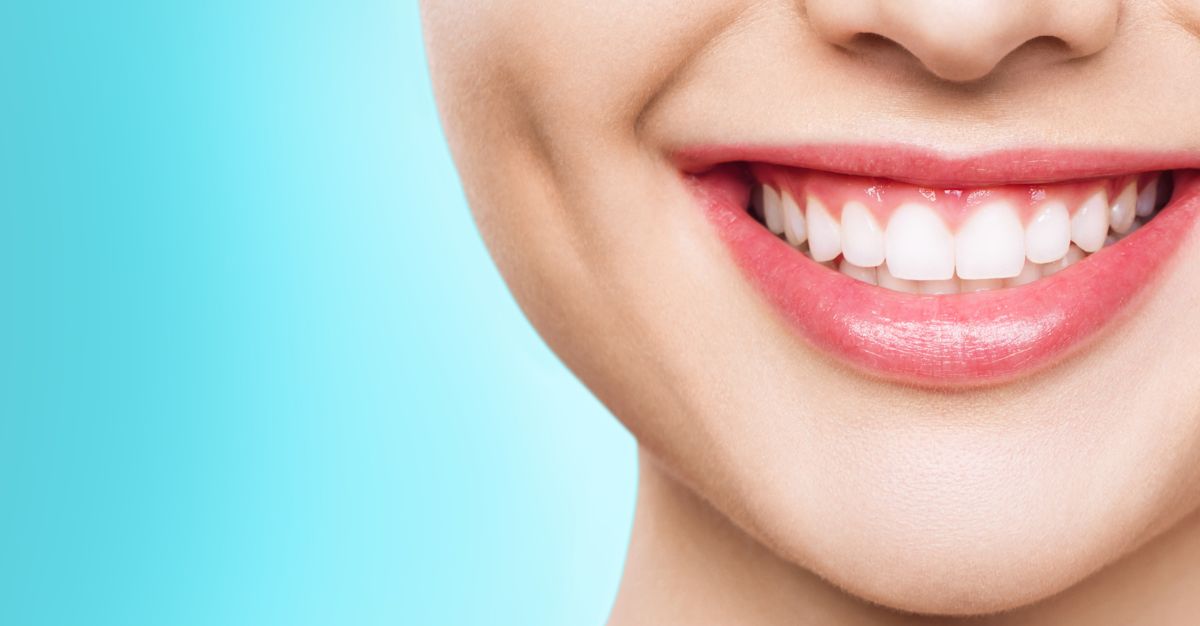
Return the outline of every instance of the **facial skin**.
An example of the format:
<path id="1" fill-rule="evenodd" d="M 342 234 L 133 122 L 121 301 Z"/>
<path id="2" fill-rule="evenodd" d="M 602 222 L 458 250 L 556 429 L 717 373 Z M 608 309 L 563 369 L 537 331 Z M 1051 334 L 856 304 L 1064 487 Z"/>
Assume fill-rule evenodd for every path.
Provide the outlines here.
<path id="1" fill-rule="evenodd" d="M 498 266 L 530 321 L 563 360 L 637 437 L 643 454 L 638 520 L 615 623 L 635 623 L 658 610 L 659 623 L 796 623 L 795 604 L 829 607 L 825 624 L 907 619 L 902 613 L 966 615 L 1006 611 L 1018 624 L 1105 605 L 1123 593 L 1172 593 L 1179 589 L 1127 572 L 1168 571 L 1196 575 L 1171 559 L 1196 559 L 1195 519 L 1200 493 L 1200 242 L 1191 234 L 1141 307 L 1086 348 L 1054 366 L 1001 385 L 947 392 L 875 380 L 838 364 L 793 334 L 743 278 L 692 195 L 671 155 L 697 144 L 899 143 L 958 153 L 1029 147 L 1200 151 L 1200 5 L 1193 1 L 823 0 L 804 2 L 712 0 L 525 0 L 521 2 L 425 0 L 423 9 L 430 60 L 445 127 L 475 217 Z M 738 573 L 698 583 L 704 565 Z M 738 613 L 731 597 L 760 599 Z M 1121 616 L 1115 610 L 1092 615 L 1090 624 Z"/>

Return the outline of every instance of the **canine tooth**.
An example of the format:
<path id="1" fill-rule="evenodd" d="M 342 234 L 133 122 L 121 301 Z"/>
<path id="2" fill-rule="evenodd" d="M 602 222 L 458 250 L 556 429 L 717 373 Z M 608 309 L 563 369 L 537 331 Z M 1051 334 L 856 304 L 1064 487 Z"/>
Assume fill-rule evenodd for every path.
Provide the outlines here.
<path id="1" fill-rule="evenodd" d="M 1104 190 L 1100 190 L 1088 198 L 1076 212 L 1071 220 L 1071 238 L 1074 243 L 1085 252 L 1094 252 L 1103 246 L 1109 227 L 1109 204 L 1107 200 L 1107 194 Z"/>
<path id="2" fill-rule="evenodd" d="M 1042 277 L 1043 273 L 1042 266 L 1031 261 L 1027 261 L 1023 267 L 1021 273 L 1016 276 L 1005 281 L 1006 286 L 1012 287 L 1019 286 L 1031 283 Z"/>
<path id="3" fill-rule="evenodd" d="M 814 260 L 821 262 L 832 260 L 841 254 L 841 236 L 839 223 L 829 213 L 823 203 L 814 196 L 807 196 L 807 223 L 810 252 Z"/>
<path id="4" fill-rule="evenodd" d="M 1072 245 L 1064 257 L 1052 263 L 1042 265 L 1042 276 L 1051 276 L 1061 271 L 1083 259 L 1086 255 L 1084 251 L 1076 245 Z"/>
<path id="5" fill-rule="evenodd" d="M 889 219 L 885 236 L 886 262 L 888 271 L 893 277 L 910 280 L 945 280 L 954 277 L 955 249 L 954 237 L 948 230 L 942 220 L 931 208 L 915 203 L 907 203 L 900 206 Z"/>
<path id="6" fill-rule="evenodd" d="M 783 216 L 784 234 L 789 244 L 793 246 L 800 246 L 807 239 L 807 228 L 805 219 L 802 211 L 790 193 L 783 191 L 781 201 Z"/>
<path id="7" fill-rule="evenodd" d="M 916 281 L 897 278 L 889 272 L 887 265 L 885 264 L 876 268 L 877 278 L 877 284 L 881 287 L 896 291 L 908 293 L 918 293 L 918 282 Z"/>
<path id="8" fill-rule="evenodd" d="M 877 284 L 877 275 L 875 267 L 862 267 L 849 262 L 843 258 L 839 266 L 839 271 L 844 274 L 856 280 L 874 285 Z"/>
<path id="9" fill-rule="evenodd" d="M 956 294 L 961 292 L 961 281 L 956 278 L 951 278 L 944 280 L 937 280 L 919 281 L 917 285 L 919 293 L 931 295 L 937 295 Z"/>
<path id="10" fill-rule="evenodd" d="M 958 276 L 965 279 L 1000 279 L 1013 277 L 1020 273 L 1025 260 L 1025 231 L 1014 208 L 1006 202 L 993 202 L 978 209 L 963 225 L 955 237 L 956 245 L 955 269 Z"/>
<path id="11" fill-rule="evenodd" d="M 1157 192 L 1159 180 L 1157 176 L 1150 180 L 1138 195 L 1135 210 L 1136 216 L 1144 218 L 1150 216 L 1154 212 L 1157 201 Z"/>
<path id="12" fill-rule="evenodd" d="M 1136 182 L 1131 182 L 1120 192 L 1116 200 L 1112 203 L 1110 211 L 1111 229 L 1120 234 L 1128 232 L 1136 216 L 1137 193 Z"/>
<path id="13" fill-rule="evenodd" d="M 885 256 L 884 234 L 875 217 L 867 206 L 852 200 L 843 206 L 841 220 L 841 246 L 843 256 L 853 264 L 863 267 L 874 267 L 883 263 Z"/>
<path id="14" fill-rule="evenodd" d="M 1000 279 L 983 279 L 979 280 L 961 280 L 961 293 L 969 293 L 1002 289 L 1005 285 L 1005 281 Z"/>
<path id="15" fill-rule="evenodd" d="M 1060 202 L 1052 201 L 1041 205 L 1025 229 L 1026 256 L 1032 263 L 1047 263 L 1060 259 L 1066 254 L 1071 242 L 1071 219 L 1066 206 Z"/>
<path id="16" fill-rule="evenodd" d="M 764 185 L 763 190 L 763 213 L 765 225 L 773 233 L 778 234 L 782 234 L 784 230 L 783 218 L 780 193 L 770 185 Z"/>

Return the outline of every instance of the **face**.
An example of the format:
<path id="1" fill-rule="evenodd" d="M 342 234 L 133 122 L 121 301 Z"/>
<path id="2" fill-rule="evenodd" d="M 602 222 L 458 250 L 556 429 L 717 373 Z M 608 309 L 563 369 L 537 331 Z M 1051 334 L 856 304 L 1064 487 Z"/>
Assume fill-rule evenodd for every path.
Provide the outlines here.
<path id="1" fill-rule="evenodd" d="M 807 2 L 720 0 L 458 2 L 426 0 L 424 10 L 431 65 L 447 132 L 476 221 L 516 299 L 547 342 L 664 467 L 776 553 L 863 598 L 902 610 L 959 614 L 1011 609 L 1059 592 L 1147 541 L 1196 509 L 1200 460 L 1200 253 L 1193 226 L 1197 195 L 1190 170 L 1200 163 L 1200 5 L 1190 0 L 1062 2 L 811 0 Z"/>

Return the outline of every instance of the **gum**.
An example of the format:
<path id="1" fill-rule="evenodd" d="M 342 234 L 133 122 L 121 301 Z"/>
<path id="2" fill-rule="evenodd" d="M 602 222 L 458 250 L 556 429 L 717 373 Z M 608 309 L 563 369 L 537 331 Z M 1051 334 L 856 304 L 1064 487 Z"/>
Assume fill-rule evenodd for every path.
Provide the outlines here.
<path id="1" fill-rule="evenodd" d="M 1004 201 L 1017 211 L 1023 223 L 1028 223 L 1044 203 L 1055 201 L 1063 203 L 1072 215 L 1090 197 L 1098 191 L 1105 191 L 1109 203 L 1131 182 L 1137 180 L 1139 192 L 1157 176 L 1156 172 L 1053 183 L 996 185 L 967 188 L 940 188 L 920 186 L 888 179 L 853 176 L 819 171 L 752 163 L 749 169 L 755 181 L 786 191 L 803 206 L 805 198 L 811 195 L 821 201 L 835 218 L 840 220 L 842 208 L 847 202 L 857 201 L 867 206 L 882 224 L 886 224 L 892 213 L 903 204 L 915 203 L 933 208 L 944 219 L 951 230 L 955 232 L 977 206 L 996 201 Z"/>

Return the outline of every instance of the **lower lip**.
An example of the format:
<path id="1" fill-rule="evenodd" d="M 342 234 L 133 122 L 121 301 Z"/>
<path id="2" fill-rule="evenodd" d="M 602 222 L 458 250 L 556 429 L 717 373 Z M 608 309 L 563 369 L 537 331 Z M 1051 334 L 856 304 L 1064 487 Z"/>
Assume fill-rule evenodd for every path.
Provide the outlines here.
<path id="1" fill-rule="evenodd" d="M 1066 357 L 1133 308 L 1190 231 L 1200 207 L 1200 177 L 1194 173 L 1176 174 L 1174 198 L 1152 221 L 1127 238 L 1054 275 L 1018 288 L 953 295 L 929 296 L 900 293 L 862 283 L 811 261 L 761 226 L 745 211 L 746 183 L 735 171 L 719 169 L 692 178 L 711 220 L 745 274 L 783 318 L 811 344 L 871 376 L 930 387 L 955 387 L 1001 383 L 1046 367 Z"/>

